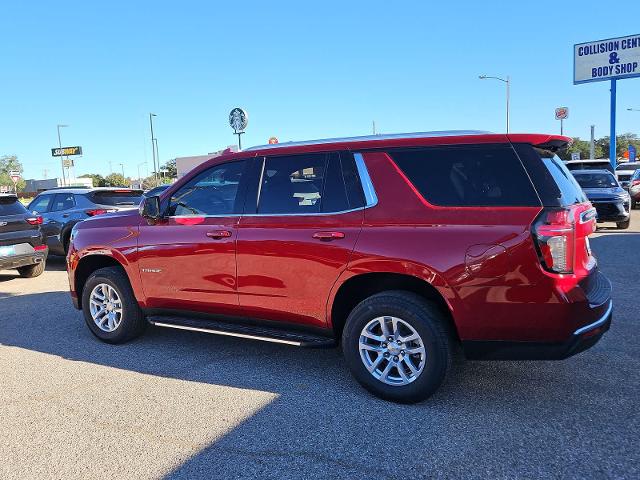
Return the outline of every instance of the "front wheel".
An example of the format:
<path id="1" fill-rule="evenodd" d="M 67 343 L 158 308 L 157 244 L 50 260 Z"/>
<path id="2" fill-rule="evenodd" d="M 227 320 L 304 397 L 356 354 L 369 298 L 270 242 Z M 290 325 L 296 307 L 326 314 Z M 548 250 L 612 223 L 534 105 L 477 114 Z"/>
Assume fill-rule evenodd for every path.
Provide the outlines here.
<path id="1" fill-rule="evenodd" d="M 436 391 L 443 381 L 451 363 L 451 349 L 446 327 L 446 320 L 436 305 L 413 293 L 400 291 L 388 291 L 369 297 L 356 306 L 348 317 L 342 338 L 343 352 L 350 370 L 361 385 L 378 397 L 401 403 L 415 403 L 426 399 Z"/>
<path id="2" fill-rule="evenodd" d="M 618 222 L 616 223 L 617 227 L 617 229 L 628 229 L 630 225 L 630 219 L 629 219 L 626 221 L 622 222 Z"/>
<path id="3" fill-rule="evenodd" d="M 93 334 L 104 342 L 115 344 L 126 342 L 140 335 L 146 327 L 146 322 L 135 297 L 126 274 L 120 267 L 108 267 L 97 270 L 91 274 L 83 288 L 82 295 L 82 308 L 86 323 Z"/>

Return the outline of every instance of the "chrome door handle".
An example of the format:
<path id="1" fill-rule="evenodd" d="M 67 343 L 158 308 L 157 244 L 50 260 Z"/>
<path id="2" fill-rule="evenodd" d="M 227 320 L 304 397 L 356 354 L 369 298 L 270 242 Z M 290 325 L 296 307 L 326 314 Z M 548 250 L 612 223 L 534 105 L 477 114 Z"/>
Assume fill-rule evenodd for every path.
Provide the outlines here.
<path id="1" fill-rule="evenodd" d="M 328 241 L 339 239 L 343 239 L 346 235 L 342 232 L 334 231 L 321 231 L 313 234 L 313 238 Z"/>
<path id="2" fill-rule="evenodd" d="M 207 237 L 214 239 L 217 239 L 228 238 L 232 236 L 232 232 L 228 230 L 213 230 L 215 231 L 210 231 L 206 233 Z"/>

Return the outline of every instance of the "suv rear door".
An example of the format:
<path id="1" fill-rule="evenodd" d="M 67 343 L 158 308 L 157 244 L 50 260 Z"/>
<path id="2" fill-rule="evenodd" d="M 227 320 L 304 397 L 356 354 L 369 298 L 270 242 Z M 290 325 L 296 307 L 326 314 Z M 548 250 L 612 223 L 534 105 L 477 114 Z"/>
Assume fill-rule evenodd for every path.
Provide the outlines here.
<path id="1" fill-rule="evenodd" d="M 364 198 L 353 156 L 347 152 L 276 156 L 256 159 L 258 183 L 251 195 L 247 195 L 247 203 L 238 230 L 238 291 L 241 310 L 249 316 L 273 320 L 287 320 L 318 327 L 326 326 L 326 306 L 330 291 L 340 274 L 346 267 L 362 227 Z"/>

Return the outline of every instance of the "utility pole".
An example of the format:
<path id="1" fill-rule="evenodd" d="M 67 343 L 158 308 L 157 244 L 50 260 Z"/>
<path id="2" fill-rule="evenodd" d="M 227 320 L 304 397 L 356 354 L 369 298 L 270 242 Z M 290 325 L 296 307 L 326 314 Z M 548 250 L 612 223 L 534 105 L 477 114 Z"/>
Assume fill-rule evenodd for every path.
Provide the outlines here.
<path id="1" fill-rule="evenodd" d="M 372 125 L 373 135 L 376 135 L 376 124 L 374 119 L 372 122 Z"/>
<path id="2" fill-rule="evenodd" d="M 591 125 L 590 130 L 591 130 L 590 141 L 590 159 L 594 159 L 595 155 L 595 125 Z"/>
<path id="3" fill-rule="evenodd" d="M 66 186 L 65 173 L 64 160 L 62 156 L 59 158 L 61 159 L 62 177 L 62 186 Z M 61 143 L 60 128 L 68 127 L 68 125 L 57 124 L 57 133 L 59 144 L 59 148 L 62 149 Z"/>
<path id="4" fill-rule="evenodd" d="M 159 185 L 158 180 L 158 169 L 156 163 L 156 147 L 154 134 L 153 127 L 153 117 L 156 117 L 157 115 L 153 113 L 149 113 L 150 128 L 151 134 L 152 153 L 153 157 L 153 161 L 155 181 L 155 185 L 157 186 Z"/>

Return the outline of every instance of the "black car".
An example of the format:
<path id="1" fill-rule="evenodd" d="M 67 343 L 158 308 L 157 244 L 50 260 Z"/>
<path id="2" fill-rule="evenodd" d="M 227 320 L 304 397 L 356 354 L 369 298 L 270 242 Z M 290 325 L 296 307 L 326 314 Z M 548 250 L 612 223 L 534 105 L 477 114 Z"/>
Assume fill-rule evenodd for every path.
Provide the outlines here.
<path id="1" fill-rule="evenodd" d="M 145 192 L 144 195 L 146 197 L 157 196 L 159 195 L 171 186 L 171 184 L 164 184 L 155 187 Z"/>
<path id="2" fill-rule="evenodd" d="M 122 188 L 62 188 L 41 192 L 27 207 L 30 211 L 42 215 L 44 221 L 42 227 L 44 233 L 46 237 L 46 242 L 52 254 L 66 255 L 71 231 L 74 225 L 79 222 L 93 216 L 120 210 L 137 208 L 142 198 L 142 190 Z"/>
<path id="3" fill-rule="evenodd" d="M 40 226 L 42 222 L 42 217 L 30 214 L 15 195 L 0 194 L 0 270 L 17 269 L 21 277 L 36 277 L 43 273 L 48 252 Z"/>
<path id="4" fill-rule="evenodd" d="M 580 185 L 590 201 L 596 209 L 598 222 L 616 222 L 618 229 L 628 229 L 630 222 L 630 196 L 620 185 L 612 173 L 607 170 L 581 170 L 579 171 L 573 171 L 572 174 Z"/>

